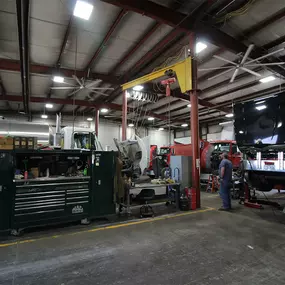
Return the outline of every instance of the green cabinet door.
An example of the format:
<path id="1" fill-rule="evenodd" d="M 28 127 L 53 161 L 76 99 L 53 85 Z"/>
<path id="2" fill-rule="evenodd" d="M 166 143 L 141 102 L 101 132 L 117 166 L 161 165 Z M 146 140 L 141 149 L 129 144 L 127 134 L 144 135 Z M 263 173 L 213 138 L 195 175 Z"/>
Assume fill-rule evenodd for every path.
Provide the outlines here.
<path id="1" fill-rule="evenodd" d="M 0 152 L 0 233 L 5 231 L 10 228 L 10 223 L 12 211 L 12 201 L 14 193 L 14 186 L 13 179 L 14 175 L 13 170 L 13 157 L 11 153 L 7 152 Z"/>
<path id="2" fill-rule="evenodd" d="M 117 153 L 112 151 L 108 152 L 95 152 L 92 156 L 92 174 L 91 205 L 91 216 L 96 217 L 109 215 L 115 213 L 114 188 L 115 162 L 115 158 Z"/>

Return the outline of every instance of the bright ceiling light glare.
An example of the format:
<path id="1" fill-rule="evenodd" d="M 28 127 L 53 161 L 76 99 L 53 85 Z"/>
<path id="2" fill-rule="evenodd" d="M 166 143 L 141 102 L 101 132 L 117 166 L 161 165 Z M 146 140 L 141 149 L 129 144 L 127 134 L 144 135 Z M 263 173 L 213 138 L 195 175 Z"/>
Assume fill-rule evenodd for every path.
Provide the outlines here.
<path id="1" fill-rule="evenodd" d="M 41 117 L 43 119 L 47 119 L 48 117 L 48 115 L 44 114 L 42 114 Z"/>
<path id="2" fill-rule="evenodd" d="M 230 118 L 231 118 L 235 115 L 231 113 L 227 114 L 226 113 L 225 117 Z"/>
<path id="3" fill-rule="evenodd" d="M 140 91 L 144 89 L 145 88 L 141 85 L 136 85 L 138 86 L 134 86 L 133 89 L 135 91 Z"/>
<path id="4" fill-rule="evenodd" d="M 261 100 L 263 101 L 259 101 L 255 103 L 256 105 L 260 104 L 265 103 L 265 100 Z"/>
<path id="5" fill-rule="evenodd" d="M 81 18 L 85 20 L 89 20 L 90 17 L 93 10 L 93 5 L 84 1 L 80 1 L 78 0 L 76 3 L 73 13 L 74 16 Z"/>
<path id="6" fill-rule="evenodd" d="M 243 134 L 244 133 L 241 129 L 239 132 L 239 134 Z"/>
<path id="7" fill-rule="evenodd" d="M 263 78 L 259 80 L 261 83 L 267 83 L 276 79 L 274 76 L 269 76 L 264 78 Z"/>
<path id="8" fill-rule="evenodd" d="M 131 123 L 127 126 L 132 127 L 134 127 L 134 125 L 135 124 Z"/>
<path id="9" fill-rule="evenodd" d="M 255 107 L 258 111 L 260 111 L 265 109 L 268 107 L 265 105 L 259 105 Z"/>
<path id="10" fill-rule="evenodd" d="M 163 128 L 159 128 L 158 131 L 163 131 L 165 129 Z"/>
<path id="11" fill-rule="evenodd" d="M 50 104 L 48 103 L 44 106 L 48 109 L 52 109 L 53 108 L 53 104 Z"/>
<path id="12" fill-rule="evenodd" d="M 279 122 L 277 126 L 277 128 L 278 128 L 282 127 L 283 123 L 281 122 Z"/>
<path id="13" fill-rule="evenodd" d="M 60 76 L 54 76 L 53 79 L 53 81 L 59 83 L 63 83 L 64 82 L 64 78 Z"/>
<path id="14" fill-rule="evenodd" d="M 102 113 L 107 113 L 108 111 L 108 109 L 104 108 L 103 108 L 99 111 Z"/>
<path id="15" fill-rule="evenodd" d="M 148 119 L 149 121 L 153 121 L 154 119 L 154 117 L 149 117 Z"/>
<path id="16" fill-rule="evenodd" d="M 219 123 L 219 125 L 223 125 L 232 124 L 234 122 L 232 121 L 225 121 L 227 122 L 223 122 Z"/>
<path id="17" fill-rule="evenodd" d="M 93 121 L 93 118 L 90 117 L 85 120 L 89 121 Z"/>
<path id="18" fill-rule="evenodd" d="M 198 42 L 196 45 L 196 52 L 197 54 L 201 52 L 202 51 L 207 48 L 207 45 L 206 44 L 202 42 Z"/>
<path id="19" fill-rule="evenodd" d="M 187 127 L 189 125 L 185 123 L 186 124 L 182 124 L 181 127 Z"/>
<path id="20" fill-rule="evenodd" d="M 188 104 L 187 107 L 190 108 L 191 108 L 191 104 Z"/>

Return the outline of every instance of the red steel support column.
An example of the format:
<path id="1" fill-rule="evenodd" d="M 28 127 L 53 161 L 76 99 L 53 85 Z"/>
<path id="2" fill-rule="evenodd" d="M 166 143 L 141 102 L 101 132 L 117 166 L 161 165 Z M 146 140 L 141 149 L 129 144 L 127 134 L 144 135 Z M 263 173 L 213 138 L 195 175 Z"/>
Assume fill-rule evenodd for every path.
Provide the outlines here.
<path id="1" fill-rule="evenodd" d="M 126 140 L 127 123 L 127 95 L 126 91 L 123 91 L 123 95 L 122 110 L 122 141 Z"/>
<path id="2" fill-rule="evenodd" d="M 95 132 L 97 137 L 98 137 L 99 131 L 99 109 L 96 109 L 95 114 Z"/>
<path id="3" fill-rule="evenodd" d="M 190 92 L 190 101 L 191 105 L 190 114 L 191 136 L 192 152 L 192 185 L 196 190 L 196 203 L 198 209 L 201 205 L 200 200 L 200 151 L 199 128 L 198 105 L 197 79 L 197 64 L 195 56 L 196 36 L 194 32 L 190 36 L 190 48 L 192 60 L 192 89 Z"/>

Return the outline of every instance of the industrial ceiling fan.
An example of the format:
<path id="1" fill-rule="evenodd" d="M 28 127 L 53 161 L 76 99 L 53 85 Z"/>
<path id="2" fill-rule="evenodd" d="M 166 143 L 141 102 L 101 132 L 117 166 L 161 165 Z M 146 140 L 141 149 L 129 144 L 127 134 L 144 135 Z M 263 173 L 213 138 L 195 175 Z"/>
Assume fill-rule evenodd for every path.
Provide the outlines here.
<path id="1" fill-rule="evenodd" d="M 255 45 L 251 44 L 241 59 L 237 63 L 217 55 L 212 56 L 219 60 L 226 62 L 230 64 L 229 66 L 216 67 L 210 68 L 202 68 L 197 70 L 201 71 L 220 70 L 226 69 L 226 70 L 211 77 L 207 80 L 211 80 L 220 76 L 228 73 L 233 71 L 232 78 L 231 76 L 230 83 L 234 82 L 234 81 L 240 70 L 246 71 L 247 72 L 253 75 L 258 77 L 262 77 L 262 75 L 248 68 L 255 67 L 269 66 L 280 65 L 284 65 L 285 63 L 285 62 L 260 63 L 259 61 L 267 58 L 268 57 L 280 52 L 284 50 L 285 48 L 282 48 L 267 54 L 255 59 L 250 59 L 249 56 L 252 51 Z"/>
<path id="2" fill-rule="evenodd" d="M 108 96 L 108 95 L 102 92 L 96 90 L 114 90 L 114 88 L 100 87 L 92 87 L 99 81 L 92 81 L 91 83 L 85 84 L 85 79 L 83 78 L 80 80 L 77 76 L 73 75 L 73 79 L 79 84 L 75 86 L 74 86 L 71 84 L 63 81 L 62 83 L 67 85 L 71 85 L 72 86 L 55 87 L 51 87 L 51 89 L 56 90 L 75 90 L 68 95 L 69 96 L 71 96 L 84 89 L 88 89 L 90 91 L 104 96 Z"/>

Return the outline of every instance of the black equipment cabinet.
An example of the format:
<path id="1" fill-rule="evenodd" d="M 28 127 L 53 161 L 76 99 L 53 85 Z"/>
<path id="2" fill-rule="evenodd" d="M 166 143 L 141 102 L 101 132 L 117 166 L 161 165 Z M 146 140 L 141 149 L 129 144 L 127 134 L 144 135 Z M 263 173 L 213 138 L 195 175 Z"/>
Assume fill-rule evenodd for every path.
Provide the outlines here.
<path id="1" fill-rule="evenodd" d="M 12 203 L 14 192 L 14 186 L 12 182 L 14 177 L 13 168 L 13 156 L 11 153 L 3 151 L 5 152 L 0 152 L 0 235 L 8 232 L 10 228 L 11 214 Z"/>
<path id="2" fill-rule="evenodd" d="M 115 203 L 114 184 L 114 180 L 116 168 L 116 162 L 117 152 L 110 151 L 112 152 L 95 152 L 92 156 L 92 186 L 91 209 L 91 217 L 95 217 L 104 216 L 108 215 L 115 214 L 116 210 Z"/>

